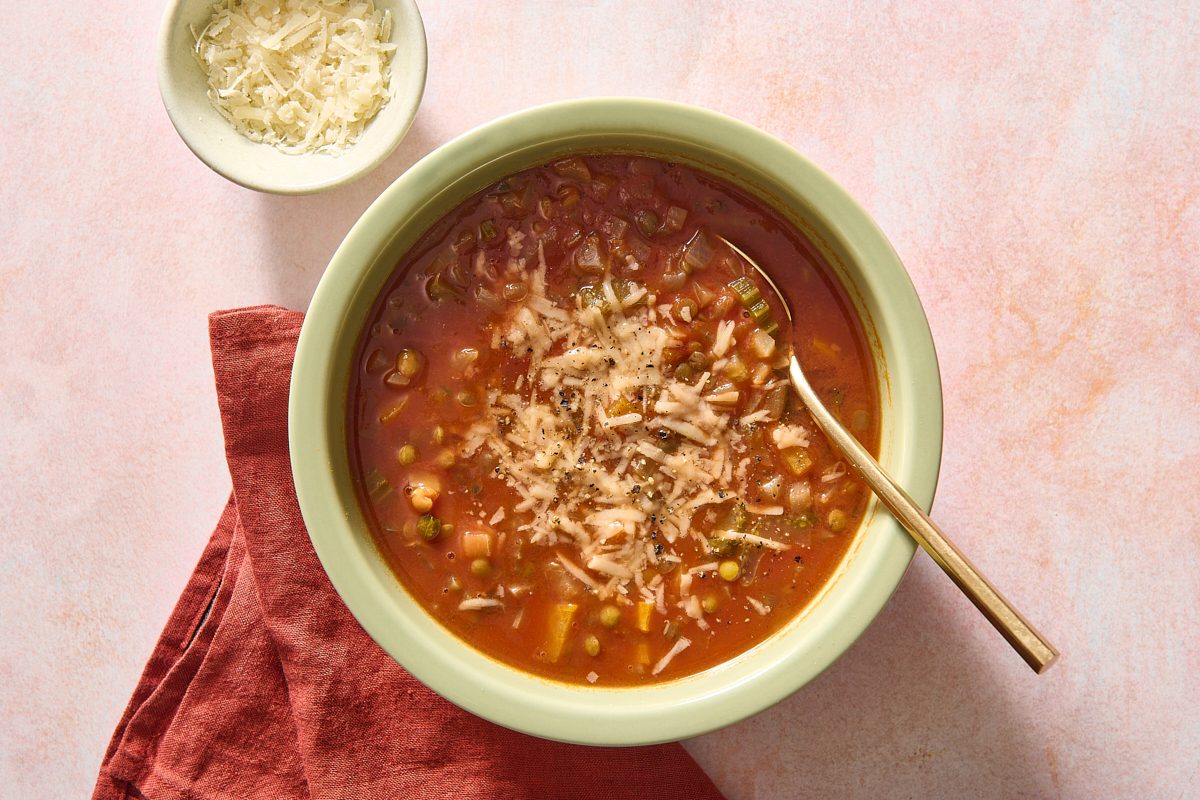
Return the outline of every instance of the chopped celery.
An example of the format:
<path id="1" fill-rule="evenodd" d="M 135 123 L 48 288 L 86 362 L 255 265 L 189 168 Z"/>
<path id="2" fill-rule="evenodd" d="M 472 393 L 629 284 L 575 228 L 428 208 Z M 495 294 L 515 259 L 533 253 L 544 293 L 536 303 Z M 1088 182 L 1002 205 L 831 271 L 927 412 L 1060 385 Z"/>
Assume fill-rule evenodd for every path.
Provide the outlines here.
<path id="1" fill-rule="evenodd" d="M 767 333 L 772 334 L 779 329 L 773 318 L 770 307 L 766 302 L 756 284 L 748 276 L 740 276 L 729 283 L 728 287 L 733 290 L 756 323 Z"/>

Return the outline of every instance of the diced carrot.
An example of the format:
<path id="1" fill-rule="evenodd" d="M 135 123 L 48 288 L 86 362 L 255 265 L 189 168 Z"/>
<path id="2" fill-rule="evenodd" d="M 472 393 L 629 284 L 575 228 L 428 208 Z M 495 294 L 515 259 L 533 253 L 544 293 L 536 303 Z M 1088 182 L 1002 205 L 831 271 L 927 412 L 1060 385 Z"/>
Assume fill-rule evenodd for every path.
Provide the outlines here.
<path id="1" fill-rule="evenodd" d="M 650 632 L 651 627 L 651 616 L 655 604 L 646 602 L 638 602 L 636 605 L 636 627 L 641 631 L 646 632 Z"/>
<path id="2" fill-rule="evenodd" d="M 548 636 L 545 648 L 547 659 L 552 662 L 556 662 L 561 658 L 572 622 L 578 609 L 578 605 L 573 603 L 558 603 L 550 611 Z"/>

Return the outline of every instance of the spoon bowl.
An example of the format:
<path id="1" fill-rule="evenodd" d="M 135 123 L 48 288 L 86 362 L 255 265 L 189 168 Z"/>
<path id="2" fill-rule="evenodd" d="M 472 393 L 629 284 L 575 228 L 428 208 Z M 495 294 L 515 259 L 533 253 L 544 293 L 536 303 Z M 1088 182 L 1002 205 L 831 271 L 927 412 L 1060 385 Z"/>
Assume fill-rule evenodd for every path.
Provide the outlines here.
<path id="1" fill-rule="evenodd" d="M 789 376 L 791 384 L 818 426 L 836 450 L 843 455 L 850 469 L 862 479 L 914 539 L 938 564 L 1036 673 L 1041 674 L 1057 660 L 1059 653 L 974 566 L 905 491 L 879 464 L 848 430 L 828 411 L 807 379 L 793 347 L 790 355 Z M 791 310 L 782 293 L 769 274 L 741 249 L 724 237 L 717 237 L 755 271 L 774 293 L 775 307 L 783 310 L 789 322 L 793 320 Z"/>

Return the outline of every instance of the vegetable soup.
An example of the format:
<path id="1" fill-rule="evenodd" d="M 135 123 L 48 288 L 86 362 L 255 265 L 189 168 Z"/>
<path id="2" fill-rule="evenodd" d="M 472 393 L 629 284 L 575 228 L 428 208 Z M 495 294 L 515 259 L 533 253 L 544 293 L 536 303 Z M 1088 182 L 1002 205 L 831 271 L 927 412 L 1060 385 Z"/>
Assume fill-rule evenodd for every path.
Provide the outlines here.
<path id="1" fill-rule="evenodd" d="M 607 155 L 570 157 L 511 176 L 473 196 L 438 222 L 402 260 L 374 308 L 360 344 L 350 390 L 349 441 L 360 497 L 380 549 L 406 589 L 438 621 L 481 652 L 517 668 L 574 684 L 629 685 L 676 679 L 730 659 L 781 628 L 819 594 L 849 549 L 867 507 L 868 491 L 848 471 L 791 392 L 786 376 L 787 352 L 795 347 L 824 402 L 871 449 L 877 448 L 879 412 L 873 363 L 861 325 L 843 291 L 811 244 L 763 202 L 695 168 L 648 158 Z M 755 272 L 717 237 L 735 242 L 778 278 L 797 317 L 792 330 Z"/>

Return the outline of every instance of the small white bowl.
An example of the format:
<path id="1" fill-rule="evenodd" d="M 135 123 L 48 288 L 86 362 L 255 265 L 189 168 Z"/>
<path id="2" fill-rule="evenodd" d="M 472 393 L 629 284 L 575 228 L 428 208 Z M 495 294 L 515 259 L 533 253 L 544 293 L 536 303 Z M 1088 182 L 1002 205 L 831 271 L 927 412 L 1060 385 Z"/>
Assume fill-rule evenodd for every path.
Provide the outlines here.
<path id="1" fill-rule="evenodd" d="M 167 8 L 160 33 L 157 69 L 160 92 L 168 114 L 179 135 L 197 157 L 220 175 L 242 186 L 259 191 L 288 195 L 311 194 L 353 181 L 378 166 L 396 148 L 411 126 L 424 91 L 427 63 L 427 45 L 422 21 L 414 0 L 376 0 L 376 7 L 392 12 L 391 42 L 396 45 L 391 67 L 390 98 L 355 143 L 337 155 L 318 153 L 288 155 L 270 145 L 254 142 L 239 133 L 213 107 L 207 95 L 207 77 L 193 54 L 194 41 L 191 29 L 202 30 L 212 15 L 213 0 L 176 0 Z"/>

